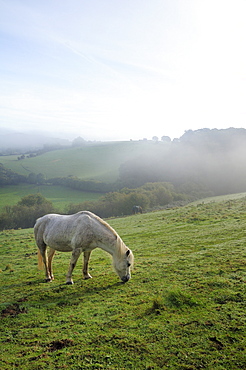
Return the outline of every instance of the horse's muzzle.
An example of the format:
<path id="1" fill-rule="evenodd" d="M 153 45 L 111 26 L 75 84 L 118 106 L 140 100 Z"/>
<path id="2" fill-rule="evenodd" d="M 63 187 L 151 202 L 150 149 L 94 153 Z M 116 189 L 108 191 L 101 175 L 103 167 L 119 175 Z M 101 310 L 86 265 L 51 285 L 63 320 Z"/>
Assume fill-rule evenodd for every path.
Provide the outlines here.
<path id="1" fill-rule="evenodd" d="M 130 275 L 125 275 L 127 276 L 123 276 L 121 279 L 123 283 L 125 283 L 129 281 L 130 279 Z"/>

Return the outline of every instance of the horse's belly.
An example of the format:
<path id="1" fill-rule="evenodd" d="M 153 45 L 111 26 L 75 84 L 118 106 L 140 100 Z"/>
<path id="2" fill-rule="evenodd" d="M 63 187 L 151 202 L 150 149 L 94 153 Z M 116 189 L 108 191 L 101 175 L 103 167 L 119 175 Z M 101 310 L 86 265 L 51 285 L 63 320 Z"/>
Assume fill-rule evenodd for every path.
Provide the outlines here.
<path id="1" fill-rule="evenodd" d="M 70 241 L 62 240 L 56 240 L 47 238 L 47 240 L 45 240 L 46 245 L 53 249 L 57 251 L 66 252 L 71 252 L 73 249 Z"/>
<path id="2" fill-rule="evenodd" d="M 58 244 L 56 244 L 49 245 L 51 248 L 57 250 L 55 251 L 66 252 L 71 252 L 73 250 L 71 246 L 65 245 L 60 245 L 62 244 L 56 245 Z"/>
<path id="3" fill-rule="evenodd" d="M 95 243 L 92 238 L 87 236 L 86 233 L 79 232 L 76 228 L 70 227 L 65 228 L 58 227 L 59 225 L 55 228 L 49 229 L 44 234 L 44 240 L 45 244 L 55 250 L 63 252 L 71 252 L 76 249 L 80 249 L 81 251 L 92 250 L 96 247 Z"/>

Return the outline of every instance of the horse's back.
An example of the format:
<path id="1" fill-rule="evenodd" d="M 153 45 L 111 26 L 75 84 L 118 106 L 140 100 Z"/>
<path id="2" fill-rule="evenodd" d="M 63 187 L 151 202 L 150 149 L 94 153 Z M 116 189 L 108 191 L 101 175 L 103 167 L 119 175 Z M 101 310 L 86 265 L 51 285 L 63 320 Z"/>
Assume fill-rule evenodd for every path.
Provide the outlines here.
<path id="1" fill-rule="evenodd" d="M 37 219 L 35 224 L 34 227 L 34 232 L 35 236 L 41 230 L 43 231 L 51 222 L 52 221 L 53 221 L 60 218 L 61 215 L 57 214 L 47 214 Z"/>
<path id="2" fill-rule="evenodd" d="M 93 249 L 102 238 L 107 238 L 108 242 L 115 242 L 119 236 L 112 227 L 99 217 L 88 211 L 81 211 L 75 214 L 71 215 L 48 214 L 38 219 L 34 227 L 34 232 L 37 245 L 41 247 L 46 245 L 56 250 L 66 251 L 70 251 L 83 245 L 83 249 Z"/>
<path id="3" fill-rule="evenodd" d="M 72 245 L 79 244 L 83 241 L 88 243 L 88 239 L 90 239 L 92 219 L 89 212 L 82 212 L 84 211 L 71 215 L 48 214 L 38 219 L 34 227 L 34 233 L 36 241 L 38 246 L 47 245 L 55 249 L 67 250 L 68 251 L 72 250 Z"/>

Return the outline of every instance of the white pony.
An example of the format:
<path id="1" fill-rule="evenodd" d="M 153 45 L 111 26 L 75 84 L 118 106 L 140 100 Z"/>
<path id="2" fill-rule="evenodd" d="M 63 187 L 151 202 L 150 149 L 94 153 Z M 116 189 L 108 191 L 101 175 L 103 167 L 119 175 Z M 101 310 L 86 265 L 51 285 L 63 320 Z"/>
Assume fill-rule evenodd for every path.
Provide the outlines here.
<path id="1" fill-rule="evenodd" d="M 92 277 L 88 272 L 88 266 L 90 255 L 92 250 L 98 247 L 109 253 L 113 258 L 113 264 L 117 274 L 124 283 L 128 281 L 131 277 L 130 270 L 134 259 L 132 251 L 126 246 L 120 237 L 112 227 L 99 217 L 92 213 L 87 211 L 82 211 L 72 215 L 48 214 L 38 219 L 34 227 L 34 232 L 36 243 L 38 247 L 39 267 L 44 263 L 46 274 L 46 281 L 48 282 L 54 279 L 52 271 L 52 261 L 55 251 L 68 252 L 72 252 L 72 254 L 66 280 L 66 284 L 73 284 L 72 275 L 73 270 L 81 253 L 84 252 L 84 260 L 83 271 L 84 279 L 88 279 Z M 47 258 L 46 250 L 48 245 L 50 248 Z"/>

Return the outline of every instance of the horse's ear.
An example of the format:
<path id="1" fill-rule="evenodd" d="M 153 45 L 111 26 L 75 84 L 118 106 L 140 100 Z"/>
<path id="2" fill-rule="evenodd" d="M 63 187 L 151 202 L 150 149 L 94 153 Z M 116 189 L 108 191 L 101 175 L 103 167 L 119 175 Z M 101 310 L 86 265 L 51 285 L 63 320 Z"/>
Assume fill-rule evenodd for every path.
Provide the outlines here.
<path id="1" fill-rule="evenodd" d="M 126 256 L 128 257 L 130 253 L 130 252 L 129 248 L 126 252 Z"/>

